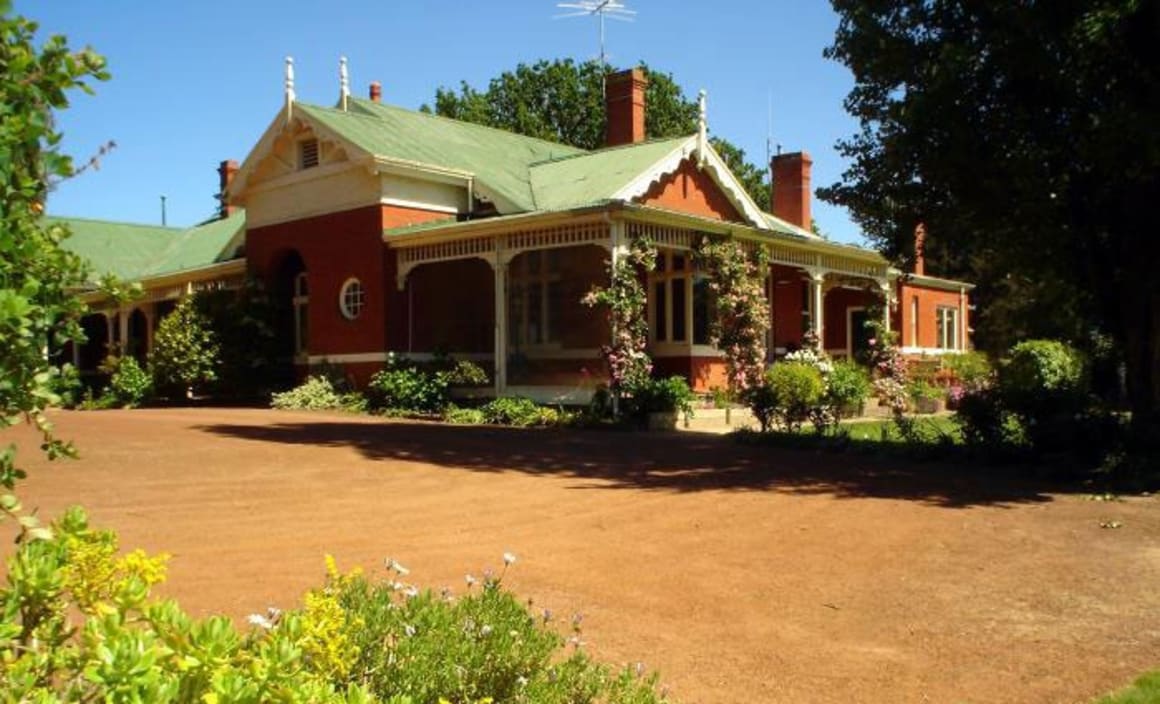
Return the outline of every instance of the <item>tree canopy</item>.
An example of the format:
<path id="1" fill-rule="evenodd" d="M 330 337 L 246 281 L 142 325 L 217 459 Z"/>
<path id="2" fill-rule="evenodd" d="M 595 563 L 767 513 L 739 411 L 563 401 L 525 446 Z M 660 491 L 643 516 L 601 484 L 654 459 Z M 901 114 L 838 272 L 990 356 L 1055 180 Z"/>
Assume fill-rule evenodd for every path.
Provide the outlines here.
<path id="1" fill-rule="evenodd" d="M 434 112 L 442 116 L 490 126 L 590 150 L 604 146 L 605 120 L 603 89 L 604 76 L 613 70 L 596 61 L 577 63 L 570 59 L 521 64 L 493 79 L 483 92 L 462 81 L 458 90 L 439 88 L 435 93 Z M 670 74 L 644 67 L 649 80 L 646 92 L 646 137 L 663 138 L 694 134 L 697 130 L 697 102 L 686 95 Z M 721 137 L 714 136 L 711 142 L 760 208 L 768 210 L 770 195 L 766 170 L 746 161 L 745 152 Z M 430 111 L 432 107 L 425 105 L 421 109 Z"/>
<path id="2" fill-rule="evenodd" d="M 1128 370 L 1129 392 L 1137 424 L 1154 425 L 1160 405 L 1160 279 L 1153 271 L 1158 252 L 1160 168 L 1160 4 L 1153 0 L 1092 0 L 1088 2 L 972 3 L 961 0 L 832 0 L 841 22 L 827 55 L 849 67 L 856 80 L 845 107 L 860 120 L 861 130 L 838 146 L 852 164 L 840 182 L 820 191 L 822 198 L 848 208 L 869 238 L 884 252 L 899 259 L 909 258 L 915 224 L 927 224 L 926 256 L 940 274 L 974 279 L 979 285 L 978 341 L 996 350 L 1027 334 L 1060 336 L 1084 344 L 1093 333 L 1109 333 L 1120 345 Z"/>

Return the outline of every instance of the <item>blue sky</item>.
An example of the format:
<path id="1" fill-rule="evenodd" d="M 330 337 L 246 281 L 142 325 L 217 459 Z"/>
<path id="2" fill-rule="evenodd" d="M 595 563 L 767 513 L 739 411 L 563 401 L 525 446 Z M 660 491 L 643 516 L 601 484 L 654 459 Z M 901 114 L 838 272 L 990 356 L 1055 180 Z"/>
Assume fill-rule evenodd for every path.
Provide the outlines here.
<path id="1" fill-rule="evenodd" d="M 542 58 L 594 58 L 599 51 L 595 19 L 556 19 L 555 0 L 461 0 L 286 2 L 249 1 L 149 2 L 122 0 L 44 0 L 15 3 L 17 11 L 41 22 L 42 33 L 64 33 L 75 48 L 87 44 L 107 56 L 113 77 L 91 97 L 78 94 L 60 121 L 67 151 L 81 160 L 111 138 L 119 145 L 99 168 L 61 186 L 47 204 L 51 213 L 141 222 L 160 222 L 159 196 L 166 195 L 169 224 L 190 225 L 214 212 L 218 162 L 231 157 L 241 161 L 281 106 L 283 57 L 294 56 L 299 100 L 330 105 L 338 96 L 338 56 L 348 56 L 353 92 L 364 96 L 370 80 L 382 81 L 385 102 L 414 108 L 433 99 L 435 88 L 466 81 L 480 88 L 501 71 Z M 613 65 L 626 66 L 642 61 L 672 74 L 688 95 L 707 89 L 710 131 L 740 145 L 755 164 L 765 162 L 767 103 L 772 93 L 774 140 L 787 151 L 806 149 L 814 159 L 813 187 L 836 182 L 845 165 L 834 149 L 835 140 L 853 133 L 857 125 L 841 108 L 853 80 L 846 68 L 822 58 L 838 20 L 824 0 L 721 0 L 715 3 L 627 0 L 639 14 L 635 23 L 608 22 L 608 51 Z M 844 211 L 814 200 L 814 218 L 833 239 L 858 242 L 860 233 Z"/>

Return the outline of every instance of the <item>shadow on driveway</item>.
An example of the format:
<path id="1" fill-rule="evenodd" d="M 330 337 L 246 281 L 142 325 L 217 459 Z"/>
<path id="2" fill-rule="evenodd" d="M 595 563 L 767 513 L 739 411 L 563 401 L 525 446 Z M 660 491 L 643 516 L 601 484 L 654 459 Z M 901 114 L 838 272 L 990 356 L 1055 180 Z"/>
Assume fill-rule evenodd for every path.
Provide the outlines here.
<path id="1" fill-rule="evenodd" d="M 264 442 L 354 448 L 373 461 L 408 461 L 479 472 L 518 472 L 593 480 L 574 488 L 628 488 L 640 490 L 683 492 L 710 490 L 739 491 L 775 491 L 804 494 L 831 494 L 840 498 L 876 498 L 912 500 L 949 508 L 1051 501 L 1050 494 L 1069 490 L 1068 486 L 1010 476 L 999 469 L 915 462 L 899 458 L 739 445 L 726 436 L 685 433 L 657 433 L 455 426 L 436 423 L 393 421 L 374 423 L 322 420 L 255 425 L 233 424 L 198 425 L 195 429 L 221 436 Z"/>

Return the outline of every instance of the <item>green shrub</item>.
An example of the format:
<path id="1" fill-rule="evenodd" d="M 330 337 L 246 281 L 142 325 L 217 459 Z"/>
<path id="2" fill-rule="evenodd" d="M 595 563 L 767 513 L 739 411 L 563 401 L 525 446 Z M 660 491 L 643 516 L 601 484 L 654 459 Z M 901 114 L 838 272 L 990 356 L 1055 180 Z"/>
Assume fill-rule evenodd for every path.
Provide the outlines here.
<path id="1" fill-rule="evenodd" d="M 852 361 L 840 361 L 834 364 L 827 379 L 826 403 L 832 407 L 838 415 L 847 416 L 859 412 L 862 406 L 871 393 L 871 381 L 868 371 L 858 364 Z"/>
<path id="2" fill-rule="evenodd" d="M 449 387 L 478 387 L 490 385 L 490 378 L 486 371 L 479 365 L 469 360 L 458 360 L 451 363 L 449 368 L 444 371 L 445 381 Z"/>
<path id="3" fill-rule="evenodd" d="M 907 385 L 906 390 L 909 397 L 912 401 L 927 400 L 937 400 L 945 398 L 945 392 L 940 388 L 929 381 L 922 379 L 913 379 Z"/>
<path id="4" fill-rule="evenodd" d="M 446 422 L 454 424 L 473 425 L 481 425 L 487 422 L 486 418 L 482 410 L 478 408 L 462 408 L 454 406 L 450 406 L 445 410 L 443 418 Z"/>
<path id="5" fill-rule="evenodd" d="M 117 406 L 129 408 L 140 405 L 152 395 L 153 383 L 149 374 L 145 372 L 134 358 L 130 356 L 124 356 L 117 359 L 107 387 L 104 393 L 107 406 Z"/>
<path id="6" fill-rule="evenodd" d="M 187 391 L 195 390 L 216 379 L 220 352 L 219 344 L 210 326 L 209 320 L 197 309 L 194 297 L 186 297 L 181 300 L 173 311 L 162 319 L 156 330 L 149 365 L 156 389 L 172 397 L 183 397 Z"/>
<path id="7" fill-rule="evenodd" d="M 964 389 L 957 399 L 954 418 L 960 430 L 964 443 L 970 446 L 993 452 L 1016 445 L 1019 439 L 1018 424 L 1005 408 L 996 389 L 986 387 Z"/>
<path id="8" fill-rule="evenodd" d="M 521 397 L 500 397 L 486 404 L 480 409 L 485 420 L 489 424 L 529 427 L 550 424 L 554 422 L 551 413 L 544 412 L 553 410 L 540 407 L 532 400 Z"/>
<path id="9" fill-rule="evenodd" d="M 276 409 L 291 410 L 324 410 L 346 408 L 351 399 L 346 399 L 336 391 L 332 383 L 328 378 L 321 376 L 310 376 L 299 386 L 286 392 L 274 393 L 271 399 L 271 407 Z"/>
<path id="10" fill-rule="evenodd" d="M 968 388 L 975 388 L 989 384 L 994 376 L 994 369 L 987 355 L 981 352 L 973 351 L 954 354 L 947 354 L 942 357 L 943 366 L 952 373 L 956 384 Z"/>
<path id="11" fill-rule="evenodd" d="M 769 395 L 767 402 L 772 405 L 771 416 L 788 430 L 797 432 L 801 426 L 822 403 L 825 392 L 825 383 L 821 372 L 813 365 L 807 362 L 781 362 L 771 366 L 765 376 L 765 382 Z"/>
<path id="12" fill-rule="evenodd" d="M 634 415 L 641 416 L 651 413 L 678 413 L 691 414 L 694 395 L 684 376 L 674 375 L 663 379 L 652 378 L 632 391 L 631 411 Z"/>
<path id="13" fill-rule="evenodd" d="M 215 379 L 208 384 L 208 390 L 216 396 L 259 398 L 268 395 L 270 390 L 285 387 L 290 380 L 284 377 L 293 369 L 279 361 L 290 342 L 282 339 L 278 332 L 280 316 L 287 315 L 266 291 L 259 281 L 247 280 L 241 288 L 198 292 L 193 298 L 195 307 L 204 318 L 219 347 L 218 363 L 215 367 Z"/>
<path id="14" fill-rule="evenodd" d="M 579 645 L 579 620 L 574 621 L 571 642 L 558 632 L 548 613 L 536 614 L 502 586 L 502 576 L 483 578 L 462 596 L 424 591 L 402 581 L 407 571 L 388 559 L 389 580 L 374 583 L 357 571 L 343 574 L 328 556 L 326 583 L 305 593 L 301 608 L 251 615 L 248 629 L 241 631 L 226 617 L 191 618 L 175 602 L 153 600 L 150 589 L 165 579 L 167 555 L 121 554 L 115 533 L 90 529 L 84 512 L 72 508 L 44 539 L 22 541 L 7 562 L 7 581 L 0 590 L 0 685 L 5 701 L 212 702 L 269 702 L 436 704 L 442 700 L 477 704 L 483 701 L 651 703 L 664 701 L 655 689 L 656 678 L 623 671 L 618 674 L 590 660 Z M 514 556 L 504 555 L 505 566 L 515 562 Z"/>
<path id="15" fill-rule="evenodd" d="M 1031 340 L 1014 345 L 1000 366 L 998 374 L 998 387 L 1002 404 L 1019 419 L 1028 440 L 1037 451 L 1067 451 L 1075 437 L 1076 416 L 1087 409 L 1085 364 L 1081 353 L 1065 344 L 1054 340 Z"/>
<path id="16" fill-rule="evenodd" d="M 425 369 L 407 360 L 399 360 L 392 356 L 388 361 L 386 368 L 375 374 L 365 390 L 369 408 L 373 411 L 400 410 L 408 412 L 439 413 L 449 404 L 448 381 L 445 373 Z"/>

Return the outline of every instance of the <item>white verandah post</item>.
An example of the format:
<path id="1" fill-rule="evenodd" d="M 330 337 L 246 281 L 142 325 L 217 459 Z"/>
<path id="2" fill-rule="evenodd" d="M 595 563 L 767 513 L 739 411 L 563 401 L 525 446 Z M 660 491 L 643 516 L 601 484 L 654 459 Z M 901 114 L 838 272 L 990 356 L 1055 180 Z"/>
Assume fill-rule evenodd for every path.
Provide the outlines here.
<path id="1" fill-rule="evenodd" d="M 819 349 L 825 349 L 824 336 L 824 293 L 825 271 L 819 268 L 811 268 L 807 270 L 809 276 L 811 325 L 815 334 L 818 338 Z"/>
<path id="2" fill-rule="evenodd" d="M 625 223 L 621 221 L 610 222 L 609 232 L 610 264 L 610 286 L 615 285 L 615 277 L 620 261 L 628 256 L 628 248 Z M 617 332 L 615 316 L 611 316 L 612 324 L 610 331 L 610 340 L 615 344 Z M 617 395 L 612 394 L 613 414 L 619 415 Z"/>

